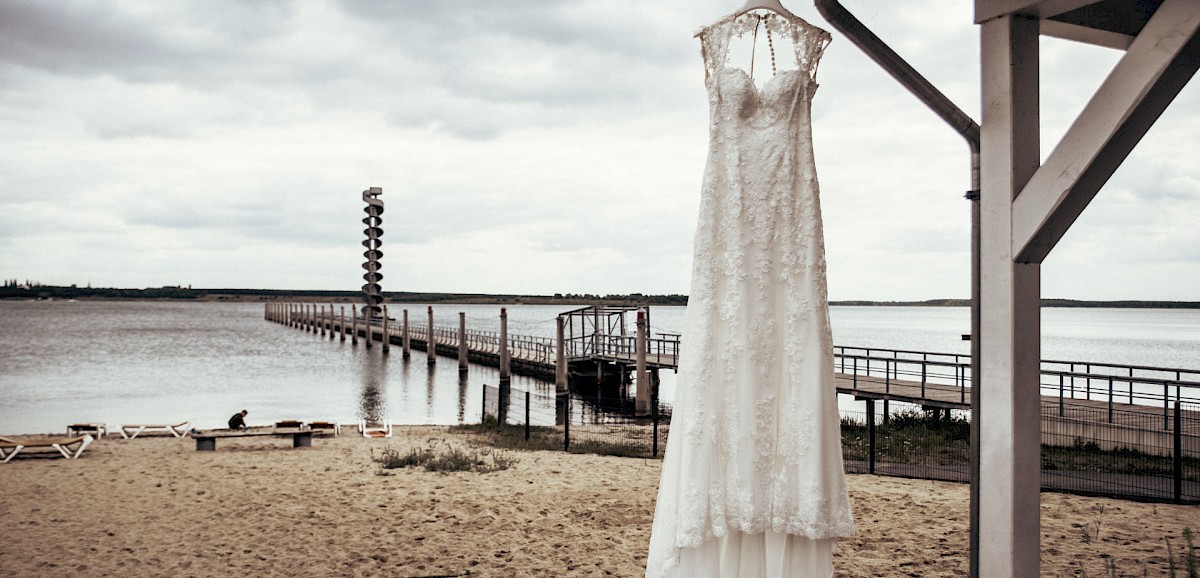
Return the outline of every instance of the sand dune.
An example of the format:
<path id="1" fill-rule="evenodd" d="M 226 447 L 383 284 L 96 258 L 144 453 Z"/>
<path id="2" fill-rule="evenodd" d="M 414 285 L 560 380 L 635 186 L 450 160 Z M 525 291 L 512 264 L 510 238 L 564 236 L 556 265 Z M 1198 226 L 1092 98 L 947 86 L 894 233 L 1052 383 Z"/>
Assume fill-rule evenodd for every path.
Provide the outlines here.
<path id="1" fill-rule="evenodd" d="M 435 442 L 466 446 L 472 440 L 439 427 L 400 427 L 393 439 L 316 438 L 312 448 L 292 449 L 286 437 L 219 441 L 217 452 L 196 453 L 191 439 L 101 439 L 79 460 L 20 458 L 0 467 L 0 576 L 262 577 L 285 576 L 423 577 L 444 576 L 641 576 L 643 571 L 659 472 L 658 461 L 553 452 L 511 452 L 518 462 L 508 470 L 482 474 L 399 469 L 382 476 L 372 457 L 388 446 L 403 451 Z M 859 532 L 839 546 L 835 561 L 838 576 L 965 576 L 967 564 L 967 485 L 858 475 L 849 478 Z M 1158 576 L 1167 574 L 1166 537 L 1170 536 L 1178 557 L 1184 526 L 1200 532 L 1200 508 L 1050 494 L 1043 494 L 1042 574 L 1052 576 L 1105 575 L 1106 558 L 1112 555 L 1123 574 Z"/>

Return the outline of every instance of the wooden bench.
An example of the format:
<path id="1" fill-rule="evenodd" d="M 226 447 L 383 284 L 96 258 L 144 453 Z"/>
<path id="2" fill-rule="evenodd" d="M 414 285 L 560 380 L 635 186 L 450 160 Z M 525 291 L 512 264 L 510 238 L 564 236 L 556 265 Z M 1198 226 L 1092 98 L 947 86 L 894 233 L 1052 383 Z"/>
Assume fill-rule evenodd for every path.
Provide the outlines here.
<path id="1" fill-rule="evenodd" d="M 223 430 L 203 432 L 195 432 L 188 435 L 196 439 L 196 451 L 216 451 L 216 440 L 222 438 L 237 438 L 270 436 L 274 437 L 291 436 L 293 441 L 293 447 L 311 447 L 314 431 L 306 429 L 297 429 L 289 431 L 277 430 L 257 430 L 251 431 L 229 430 Z"/>

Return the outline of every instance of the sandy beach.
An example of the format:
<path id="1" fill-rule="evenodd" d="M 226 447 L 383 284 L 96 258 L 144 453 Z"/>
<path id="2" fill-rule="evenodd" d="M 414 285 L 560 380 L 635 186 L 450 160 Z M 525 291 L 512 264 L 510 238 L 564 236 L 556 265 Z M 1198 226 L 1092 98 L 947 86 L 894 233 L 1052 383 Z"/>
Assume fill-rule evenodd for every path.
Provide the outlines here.
<path id="1" fill-rule="evenodd" d="M 488 473 L 440 473 L 411 468 L 382 471 L 373 458 L 388 447 L 402 452 L 431 445 L 469 448 L 476 438 L 441 427 L 399 427 L 392 439 L 364 439 L 357 434 L 315 439 L 312 448 L 292 449 L 289 438 L 220 439 L 216 452 L 196 452 L 190 438 L 100 439 L 79 460 L 20 458 L 0 466 L 0 577 L 117 576 L 143 577 L 276 576 L 433 577 L 458 576 L 642 576 L 660 466 L 659 461 L 554 452 L 504 452 L 517 461 L 510 469 Z M 859 534 L 839 545 L 835 560 L 837 576 L 966 576 L 969 487 L 959 484 L 859 475 L 848 477 Z M 1111 556 L 1122 575 L 1168 576 L 1167 537 L 1180 561 L 1185 526 L 1200 532 L 1200 508 L 1043 493 L 1041 571 L 1048 576 L 1101 576 Z"/>

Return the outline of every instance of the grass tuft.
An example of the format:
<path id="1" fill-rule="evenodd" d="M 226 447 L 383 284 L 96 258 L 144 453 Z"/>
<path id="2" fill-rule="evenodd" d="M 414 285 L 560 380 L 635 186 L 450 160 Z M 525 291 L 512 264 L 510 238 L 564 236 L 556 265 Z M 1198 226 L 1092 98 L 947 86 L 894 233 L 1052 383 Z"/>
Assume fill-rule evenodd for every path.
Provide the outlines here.
<path id="1" fill-rule="evenodd" d="M 461 472 L 489 473 L 509 469 L 519 461 L 499 450 L 489 449 L 462 449 L 443 440 L 431 440 L 428 447 L 410 449 L 406 454 L 389 447 L 381 451 L 380 456 L 371 458 L 380 466 L 379 475 L 391 475 L 389 470 L 402 468 L 421 467 L 427 471 L 444 473 Z"/>

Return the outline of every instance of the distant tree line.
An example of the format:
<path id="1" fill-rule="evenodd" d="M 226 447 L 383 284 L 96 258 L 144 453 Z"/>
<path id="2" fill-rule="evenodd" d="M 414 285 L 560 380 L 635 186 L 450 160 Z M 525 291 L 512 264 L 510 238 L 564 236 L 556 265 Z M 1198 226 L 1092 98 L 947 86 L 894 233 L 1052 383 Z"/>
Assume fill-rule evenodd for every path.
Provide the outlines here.
<path id="1" fill-rule="evenodd" d="M 101 288 L 69 286 L 52 286 L 26 280 L 23 284 L 16 279 L 6 279 L 0 289 L 0 299 L 154 299 L 288 301 L 332 300 L 345 302 L 360 301 L 363 294 L 359 291 L 263 289 L 195 289 L 179 286 L 139 289 Z M 681 294 L 647 295 L 640 293 L 600 295 L 596 294 L 556 293 L 551 295 L 484 294 L 425 292 L 384 292 L 385 302 L 398 303 L 513 304 L 607 304 L 630 305 L 686 305 L 689 297 Z M 1098 301 L 1059 299 L 1042 299 L 1042 307 L 1104 307 L 1113 308 L 1200 309 L 1200 302 L 1170 301 Z M 921 301 L 831 301 L 835 306 L 969 307 L 971 301 L 963 299 L 936 299 Z"/>

